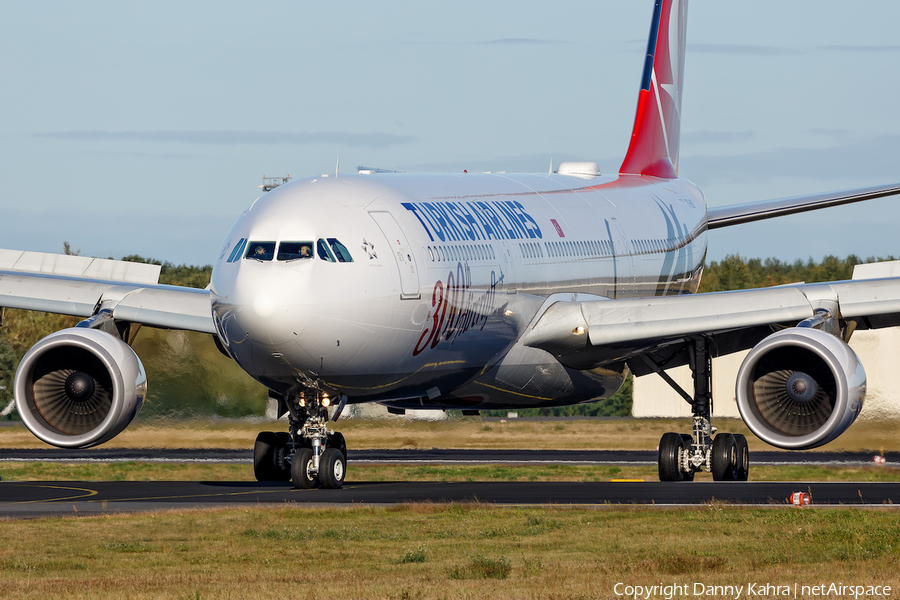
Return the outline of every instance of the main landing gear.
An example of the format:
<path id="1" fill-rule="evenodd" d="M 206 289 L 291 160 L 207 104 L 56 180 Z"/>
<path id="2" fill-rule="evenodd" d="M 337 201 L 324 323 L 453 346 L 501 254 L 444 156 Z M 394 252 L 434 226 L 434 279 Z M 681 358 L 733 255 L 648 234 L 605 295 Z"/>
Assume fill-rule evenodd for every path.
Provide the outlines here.
<path id="1" fill-rule="evenodd" d="M 305 393 L 295 397 L 279 398 L 279 407 L 289 413 L 289 433 L 262 432 L 258 434 L 254 448 L 254 473 L 258 481 L 292 481 L 295 488 L 306 489 L 319 485 L 323 488 L 337 489 L 342 487 L 346 471 L 346 444 L 342 433 L 327 431 L 329 397 L 318 394 L 308 397 Z"/>
<path id="2" fill-rule="evenodd" d="M 749 469 L 749 453 L 746 439 L 742 434 L 716 433 L 716 428 L 711 425 L 712 381 L 711 357 L 709 349 L 709 341 L 704 337 L 691 342 L 691 358 L 690 362 L 694 383 L 694 397 L 688 394 L 657 365 L 649 363 L 651 367 L 692 405 L 693 425 L 692 434 L 665 433 L 659 442 L 658 469 L 660 481 L 692 481 L 696 472 L 704 471 L 711 472 L 715 481 L 747 481 Z"/>

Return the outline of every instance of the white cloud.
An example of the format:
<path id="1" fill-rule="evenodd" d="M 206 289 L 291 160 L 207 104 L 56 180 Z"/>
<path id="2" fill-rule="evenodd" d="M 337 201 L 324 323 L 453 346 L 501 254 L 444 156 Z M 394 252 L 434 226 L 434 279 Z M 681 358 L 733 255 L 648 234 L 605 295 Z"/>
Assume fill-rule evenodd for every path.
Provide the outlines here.
<path id="1" fill-rule="evenodd" d="M 179 131 L 171 130 L 149 131 L 67 131 L 36 134 L 36 137 L 70 140 L 81 142 L 141 142 L 197 144 L 228 146 L 239 145 L 268 145 L 277 144 L 294 145 L 333 144 L 368 147 L 385 147 L 409 143 L 415 140 L 414 136 L 398 135 L 384 132 L 364 133 L 355 133 L 335 131 L 315 132 L 239 131 L 229 130 L 207 131 Z"/>

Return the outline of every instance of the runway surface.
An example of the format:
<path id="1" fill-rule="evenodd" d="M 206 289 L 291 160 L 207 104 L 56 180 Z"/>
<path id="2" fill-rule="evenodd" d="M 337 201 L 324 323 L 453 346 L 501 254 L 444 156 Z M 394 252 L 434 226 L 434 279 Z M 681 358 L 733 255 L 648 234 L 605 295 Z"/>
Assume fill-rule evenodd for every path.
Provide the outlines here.
<path id="1" fill-rule="evenodd" d="M 740 483 L 706 482 L 663 483 L 648 482 L 348 482 L 342 490 L 296 490 L 288 483 L 200 482 L 0 482 L 0 518 L 20 518 L 231 506 L 270 505 L 377 505 L 410 502 L 480 502 L 492 504 L 541 504 L 590 506 L 628 504 L 672 506 L 721 502 L 737 505 L 787 506 L 787 498 L 795 491 L 811 492 L 814 506 L 835 505 L 888 506 L 900 502 L 900 483 L 746 482 Z M 348 463 L 537 464 L 656 465 L 656 451 L 562 451 L 486 450 L 350 450 Z M 252 464 L 252 452 L 245 450 L 204 449 L 178 450 L 145 449 L 33 450 L 0 449 L 0 465 L 5 461 L 110 462 L 226 462 Z M 851 465 L 872 464 L 873 453 L 775 452 L 753 452 L 751 465 L 807 464 L 814 465 Z M 900 464 L 900 454 L 885 454 L 888 464 Z"/>
<path id="2" fill-rule="evenodd" d="M 458 464 L 477 463 L 510 464 L 533 463 L 619 465 L 656 465 L 657 451 L 632 451 L 526 450 L 469 450 L 437 449 L 361 450 L 349 449 L 348 463 L 439 463 Z M 252 450 L 206 449 L 111 449 L 102 448 L 82 450 L 50 449 L 0 449 L 0 461 L 112 462 L 121 461 L 152 462 L 209 462 L 252 463 Z M 811 465 L 854 465 L 871 464 L 875 452 L 840 453 L 836 452 L 796 452 L 756 451 L 751 453 L 752 465 L 806 464 Z M 900 464 L 900 453 L 893 452 L 884 454 L 888 464 Z"/>
<path id="3" fill-rule="evenodd" d="M 348 483 L 340 490 L 295 490 L 289 483 L 207 482 L 0 482 L 0 517 L 19 518 L 220 507 L 249 507 L 259 505 L 295 506 L 378 505 L 412 502 L 474 502 L 509 505 L 570 505 L 591 506 L 627 504 L 668 506 L 691 505 L 718 502 L 736 505 L 786 506 L 788 497 L 795 491 L 810 492 L 814 506 L 836 505 L 887 506 L 900 502 L 900 483 L 746 482 L 736 483 L 714 482 L 647 483 L 629 482 L 471 482 L 449 483 L 372 482 Z"/>

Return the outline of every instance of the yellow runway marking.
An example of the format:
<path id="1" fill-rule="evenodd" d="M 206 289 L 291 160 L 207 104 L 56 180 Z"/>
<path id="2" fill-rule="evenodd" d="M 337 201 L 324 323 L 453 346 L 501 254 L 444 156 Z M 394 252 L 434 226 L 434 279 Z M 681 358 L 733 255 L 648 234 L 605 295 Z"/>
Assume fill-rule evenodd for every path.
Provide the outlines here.
<path id="1" fill-rule="evenodd" d="M 146 497 L 107 499 L 103 500 L 97 499 L 88 502 L 123 502 L 140 501 L 161 500 L 169 500 L 193 498 L 214 497 L 222 497 L 244 495 L 263 493 L 276 493 L 285 491 L 280 489 L 276 490 L 266 490 L 259 489 L 250 491 L 240 492 L 215 493 L 182 495 L 164 496 Z"/>
<path id="2" fill-rule="evenodd" d="M 83 494 L 74 496 L 36 500 L 18 502 L 14 502 L 11 504 L 41 503 L 67 501 L 90 497 L 98 494 L 98 491 L 81 488 L 57 486 L 46 486 L 38 485 L 33 487 L 51 489 L 67 490 L 83 492 Z"/>

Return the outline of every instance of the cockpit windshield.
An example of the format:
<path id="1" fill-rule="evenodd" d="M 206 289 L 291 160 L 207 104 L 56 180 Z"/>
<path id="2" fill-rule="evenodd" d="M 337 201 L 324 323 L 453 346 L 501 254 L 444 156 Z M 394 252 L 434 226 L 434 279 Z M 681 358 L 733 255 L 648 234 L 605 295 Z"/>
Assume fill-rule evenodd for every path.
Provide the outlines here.
<path id="1" fill-rule="evenodd" d="M 273 260 L 275 253 L 276 242 L 248 242 L 247 251 L 245 258 L 249 259 L 253 259 L 261 261 L 269 261 Z"/>
<path id="2" fill-rule="evenodd" d="M 313 258 L 312 245 L 312 241 L 305 241 L 303 242 L 281 242 L 278 251 L 277 260 L 282 261 L 288 261 L 300 259 L 309 259 Z"/>
<path id="3" fill-rule="evenodd" d="M 328 247 L 324 239 L 319 239 L 317 243 L 317 254 L 320 259 L 330 262 L 336 262 L 336 260 L 331 252 Z"/>
<path id="4" fill-rule="evenodd" d="M 328 241 L 335 256 L 339 262 L 354 262 L 347 248 L 335 238 L 328 238 Z"/>
<path id="5" fill-rule="evenodd" d="M 284 241 L 279 243 L 266 241 L 262 242 L 256 241 L 246 242 L 247 251 L 243 258 L 261 261 L 272 261 L 276 259 L 280 261 L 292 261 L 302 259 L 311 259 L 317 257 L 323 261 L 332 262 L 354 262 L 347 248 L 335 238 L 320 239 L 316 242 L 310 241 Z M 232 253 L 239 254 L 238 246 L 242 248 L 243 239 Z"/>

